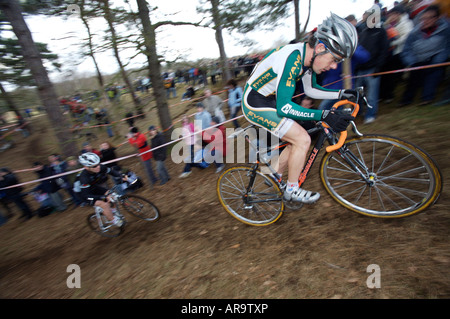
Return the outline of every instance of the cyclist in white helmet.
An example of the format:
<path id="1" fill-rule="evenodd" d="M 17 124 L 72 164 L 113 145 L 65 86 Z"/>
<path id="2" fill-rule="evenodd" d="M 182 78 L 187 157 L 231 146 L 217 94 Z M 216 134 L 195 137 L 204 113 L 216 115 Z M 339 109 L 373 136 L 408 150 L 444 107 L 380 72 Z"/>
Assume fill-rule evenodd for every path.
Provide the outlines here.
<path id="1" fill-rule="evenodd" d="M 304 128 L 295 121 L 299 120 L 304 121 L 313 120 L 326 122 L 336 133 L 345 130 L 353 117 L 340 112 L 306 109 L 292 101 L 297 81 L 301 79 L 305 94 L 313 99 L 347 99 L 356 96 L 356 90 L 328 90 L 317 85 L 315 75 L 337 68 L 337 64 L 352 56 L 357 46 L 358 40 L 357 31 L 351 23 L 332 13 L 317 29 L 309 38 L 307 43 L 296 43 L 283 46 L 268 53 L 264 59 L 256 65 L 246 84 L 242 101 L 242 110 L 247 120 L 270 131 L 281 139 L 291 144 L 281 153 L 276 169 L 279 175 L 288 167 L 287 184 L 284 199 L 310 204 L 316 202 L 320 197 L 319 193 L 301 189 L 298 185 L 298 180 L 306 159 L 306 155 L 311 143 L 310 137 Z"/>
<path id="2" fill-rule="evenodd" d="M 109 221 L 118 226 L 121 226 L 122 220 L 113 215 L 111 204 L 111 198 L 105 195 L 109 189 L 105 186 L 108 179 L 108 174 L 117 177 L 122 177 L 121 173 L 100 163 L 100 158 L 96 153 L 87 152 L 79 156 L 78 159 L 80 163 L 85 169 L 79 174 L 78 179 L 80 183 L 81 193 L 81 197 L 86 201 L 88 205 L 101 207 L 105 216 Z"/>

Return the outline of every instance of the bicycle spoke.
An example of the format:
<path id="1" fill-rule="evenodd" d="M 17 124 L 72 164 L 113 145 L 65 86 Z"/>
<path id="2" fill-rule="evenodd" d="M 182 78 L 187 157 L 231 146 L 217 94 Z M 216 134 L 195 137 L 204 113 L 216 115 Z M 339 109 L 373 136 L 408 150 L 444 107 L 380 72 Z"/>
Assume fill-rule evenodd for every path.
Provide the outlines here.
<path id="1" fill-rule="evenodd" d="M 398 160 L 394 163 L 380 171 L 381 170 L 377 171 L 377 174 L 381 173 L 395 166 L 400 164 L 404 161 L 411 156 L 413 155 L 410 154 L 406 156 L 399 160 Z"/>
<path id="2" fill-rule="evenodd" d="M 393 150 L 394 146 L 391 146 L 391 147 L 388 152 L 388 153 L 385 157 L 383 161 L 378 169 L 376 173 L 379 174 L 381 169 L 383 166 L 387 161 L 390 157 L 391 153 Z"/>
<path id="3" fill-rule="evenodd" d="M 422 171 L 424 171 L 424 167 L 423 166 L 421 167 L 413 168 L 406 171 L 401 172 L 393 175 L 383 177 L 383 179 L 388 179 L 407 174 L 412 173 L 419 170 Z"/>
<path id="4" fill-rule="evenodd" d="M 360 146 L 357 144 L 356 143 L 356 147 L 360 156 L 359 158 L 362 162 L 365 167 L 366 165 L 366 164 L 363 156 L 361 152 Z"/>
<path id="5" fill-rule="evenodd" d="M 379 183 L 381 184 L 387 188 L 395 192 L 403 197 L 405 197 L 407 196 L 400 192 L 401 191 L 407 192 L 413 194 L 414 194 L 421 197 L 425 196 L 427 193 L 422 191 L 412 190 L 414 189 L 409 189 L 402 187 L 397 186 L 393 186 L 383 183 Z"/>
<path id="6" fill-rule="evenodd" d="M 345 172 L 348 173 L 346 172 L 357 173 L 352 170 L 351 171 L 338 168 L 332 167 L 328 167 L 328 169 L 342 172 Z"/>
<path id="7" fill-rule="evenodd" d="M 362 180 L 353 180 L 341 178 L 329 178 L 330 181 L 348 181 L 348 183 L 335 185 L 333 186 L 336 188 L 344 187 L 354 183 L 362 183 L 366 184 L 366 182 Z"/>
<path id="8" fill-rule="evenodd" d="M 250 168 L 236 168 L 224 173 L 224 174 L 219 180 L 218 194 L 224 206 L 229 213 L 241 221 L 253 225 L 264 225 L 269 224 L 281 216 L 283 204 L 280 198 L 279 190 L 274 182 L 262 174 Z M 249 184 L 252 177 L 255 173 L 252 186 Z"/>
<path id="9" fill-rule="evenodd" d="M 348 171 L 350 172 L 354 172 L 353 169 L 352 169 L 339 160 L 337 159 L 335 158 L 337 157 L 332 157 L 332 159 L 336 161 L 336 162 L 340 164 L 344 167 L 347 168 Z"/>
<path id="10" fill-rule="evenodd" d="M 433 203 L 439 194 L 441 177 L 439 171 L 435 169 L 435 164 L 414 145 L 391 137 L 372 135 L 354 139 L 346 144 L 346 150 L 347 158 L 337 159 L 333 153 L 325 156 L 321 172 L 322 180 L 328 192 L 333 195 L 334 199 L 355 211 L 367 215 L 385 217 L 397 217 L 406 216 L 422 210 Z M 358 173 L 349 168 L 350 162 L 367 174 L 363 180 Z"/>

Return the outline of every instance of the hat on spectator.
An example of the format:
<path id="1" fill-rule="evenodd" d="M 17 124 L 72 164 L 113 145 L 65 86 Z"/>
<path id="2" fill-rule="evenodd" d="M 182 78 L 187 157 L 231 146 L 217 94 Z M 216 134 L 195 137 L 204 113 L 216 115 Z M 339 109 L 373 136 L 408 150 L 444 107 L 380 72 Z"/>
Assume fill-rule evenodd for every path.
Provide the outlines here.
<path id="1" fill-rule="evenodd" d="M 220 123 L 220 121 L 218 117 L 214 116 L 213 116 L 211 120 L 215 123 L 218 124 Z"/>

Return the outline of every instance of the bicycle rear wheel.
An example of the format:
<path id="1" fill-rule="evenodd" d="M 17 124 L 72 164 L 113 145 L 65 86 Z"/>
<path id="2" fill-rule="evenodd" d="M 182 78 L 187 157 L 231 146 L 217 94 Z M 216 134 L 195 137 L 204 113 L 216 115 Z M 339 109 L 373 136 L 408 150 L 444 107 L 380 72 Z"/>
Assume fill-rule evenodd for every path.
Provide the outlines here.
<path id="1" fill-rule="evenodd" d="M 341 150 L 342 158 L 337 152 L 327 153 L 322 160 L 320 168 L 320 176 L 325 189 L 338 203 L 351 210 L 361 214 L 373 217 L 390 218 L 406 217 L 420 212 L 436 202 L 442 190 L 442 176 L 436 163 L 425 151 L 410 143 L 394 137 L 379 135 L 367 135 L 362 137 L 349 140 Z M 365 178 L 352 168 L 348 161 L 356 165 Z"/>
<path id="2" fill-rule="evenodd" d="M 122 233 L 124 229 L 124 224 L 120 227 L 119 227 L 109 222 L 106 217 L 102 214 L 100 214 L 101 220 L 101 221 L 98 220 L 96 215 L 97 214 L 93 213 L 87 216 L 87 222 L 90 229 L 94 231 L 96 233 L 104 237 L 112 238 L 117 237 Z"/>
<path id="3" fill-rule="evenodd" d="M 120 202 L 122 206 L 128 212 L 138 218 L 148 221 L 152 221 L 152 222 L 156 221 L 160 218 L 160 214 L 159 210 L 153 203 L 146 199 L 142 197 L 135 195 L 126 195 L 122 197 Z"/>
<path id="4" fill-rule="evenodd" d="M 217 183 L 217 194 L 222 205 L 228 213 L 241 222 L 254 226 L 266 226 L 278 220 L 281 216 L 284 210 L 284 203 L 282 200 L 282 193 L 275 181 L 261 173 L 249 167 L 233 167 L 223 172 L 219 177 Z"/>

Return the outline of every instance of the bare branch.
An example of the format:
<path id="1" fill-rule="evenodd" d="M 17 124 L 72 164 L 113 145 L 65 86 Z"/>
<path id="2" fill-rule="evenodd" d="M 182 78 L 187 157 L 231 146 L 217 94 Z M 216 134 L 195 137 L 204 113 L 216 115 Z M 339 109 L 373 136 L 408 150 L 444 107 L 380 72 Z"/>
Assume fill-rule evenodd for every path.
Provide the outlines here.
<path id="1" fill-rule="evenodd" d="M 203 19 L 199 22 L 192 22 L 174 21 L 161 21 L 153 24 L 153 28 L 156 30 L 159 27 L 166 25 L 171 25 L 175 26 L 184 25 L 189 25 L 199 27 L 207 27 L 201 24 L 204 20 L 204 18 L 201 18 Z"/>

